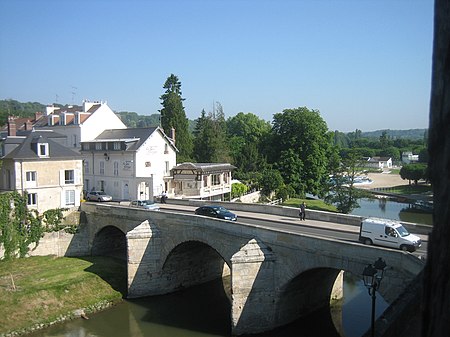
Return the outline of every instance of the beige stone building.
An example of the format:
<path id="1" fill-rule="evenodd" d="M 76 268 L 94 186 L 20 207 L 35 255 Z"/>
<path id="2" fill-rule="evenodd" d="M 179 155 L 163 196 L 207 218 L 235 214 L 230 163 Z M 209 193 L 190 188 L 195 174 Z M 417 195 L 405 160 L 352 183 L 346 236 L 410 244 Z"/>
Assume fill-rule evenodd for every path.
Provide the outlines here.
<path id="1" fill-rule="evenodd" d="M 0 153 L 2 162 L 0 169 L 0 191 L 16 191 L 27 194 L 29 208 L 36 209 L 41 213 L 48 209 L 65 208 L 69 209 L 79 207 L 82 193 L 82 160 L 79 153 L 60 144 L 60 140 L 65 137 L 50 131 L 31 131 L 18 135 L 6 137 L 0 140 L 1 148 Z"/>

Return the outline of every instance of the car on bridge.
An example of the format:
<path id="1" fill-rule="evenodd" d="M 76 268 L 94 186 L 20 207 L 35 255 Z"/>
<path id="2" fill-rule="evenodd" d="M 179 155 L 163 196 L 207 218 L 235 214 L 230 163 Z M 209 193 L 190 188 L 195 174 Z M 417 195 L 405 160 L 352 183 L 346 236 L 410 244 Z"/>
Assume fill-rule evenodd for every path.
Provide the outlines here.
<path id="1" fill-rule="evenodd" d="M 237 221 L 237 215 L 231 212 L 222 206 L 214 205 L 207 205 L 199 207 L 195 210 L 195 214 L 197 215 L 201 215 L 221 219 L 232 221 Z"/>
<path id="2" fill-rule="evenodd" d="M 132 200 L 130 204 L 131 207 L 143 208 L 144 209 L 157 211 L 160 210 L 160 207 L 155 203 L 149 200 Z"/>
<path id="3" fill-rule="evenodd" d="M 112 196 L 106 194 L 105 192 L 101 191 L 89 191 L 86 196 L 86 200 L 91 201 L 96 201 L 103 202 L 110 201 L 112 200 Z"/>

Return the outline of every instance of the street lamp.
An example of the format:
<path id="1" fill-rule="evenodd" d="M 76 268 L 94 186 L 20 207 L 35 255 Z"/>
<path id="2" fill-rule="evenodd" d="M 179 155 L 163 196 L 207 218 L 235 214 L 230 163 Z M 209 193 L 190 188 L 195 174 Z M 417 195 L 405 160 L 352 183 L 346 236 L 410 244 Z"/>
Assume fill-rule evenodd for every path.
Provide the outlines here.
<path id="1" fill-rule="evenodd" d="M 374 337 L 375 310 L 376 294 L 377 289 L 379 289 L 382 280 L 384 276 L 384 271 L 386 267 L 386 263 L 382 258 L 378 258 L 373 265 L 369 264 L 364 270 L 362 275 L 363 275 L 364 284 L 367 288 L 368 292 L 372 299 L 371 325 L 371 336 Z"/>

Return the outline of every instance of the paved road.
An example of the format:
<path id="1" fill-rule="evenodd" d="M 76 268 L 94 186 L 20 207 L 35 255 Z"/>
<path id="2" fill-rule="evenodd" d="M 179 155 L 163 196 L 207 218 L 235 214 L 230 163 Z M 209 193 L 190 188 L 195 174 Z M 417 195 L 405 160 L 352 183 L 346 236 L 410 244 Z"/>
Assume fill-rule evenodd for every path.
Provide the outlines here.
<path id="1" fill-rule="evenodd" d="M 238 215 L 238 222 L 244 224 L 258 225 L 265 228 L 286 230 L 301 234 L 311 235 L 353 242 L 358 242 L 359 231 L 359 227 L 314 220 L 309 220 L 301 221 L 297 218 L 279 215 L 274 215 L 258 213 L 237 211 L 232 211 Z M 160 204 L 161 210 L 174 211 L 185 213 L 193 214 L 196 207 L 190 206 L 172 204 Z M 417 250 L 414 255 L 425 258 L 427 249 L 428 239 L 427 235 L 418 235 L 422 240 L 422 247 Z"/>

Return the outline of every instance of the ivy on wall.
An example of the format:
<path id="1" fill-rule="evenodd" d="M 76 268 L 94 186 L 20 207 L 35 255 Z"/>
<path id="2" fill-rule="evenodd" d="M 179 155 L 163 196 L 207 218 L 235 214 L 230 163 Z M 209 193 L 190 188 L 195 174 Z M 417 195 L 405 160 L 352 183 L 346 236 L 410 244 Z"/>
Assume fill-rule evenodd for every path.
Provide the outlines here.
<path id="1" fill-rule="evenodd" d="M 27 192 L 22 195 L 15 191 L 6 193 L 0 194 L 0 243 L 4 249 L 4 259 L 11 259 L 19 257 L 25 257 L 30 249 L 29 247 L 32 243 L 38 245 L 45 232 L 49 232 L 61 229 L 60 225 L 63 219 L 63 209 L 54 209 L 45 211 L 42 215 L 36 210 L 27 208 Z"/>

